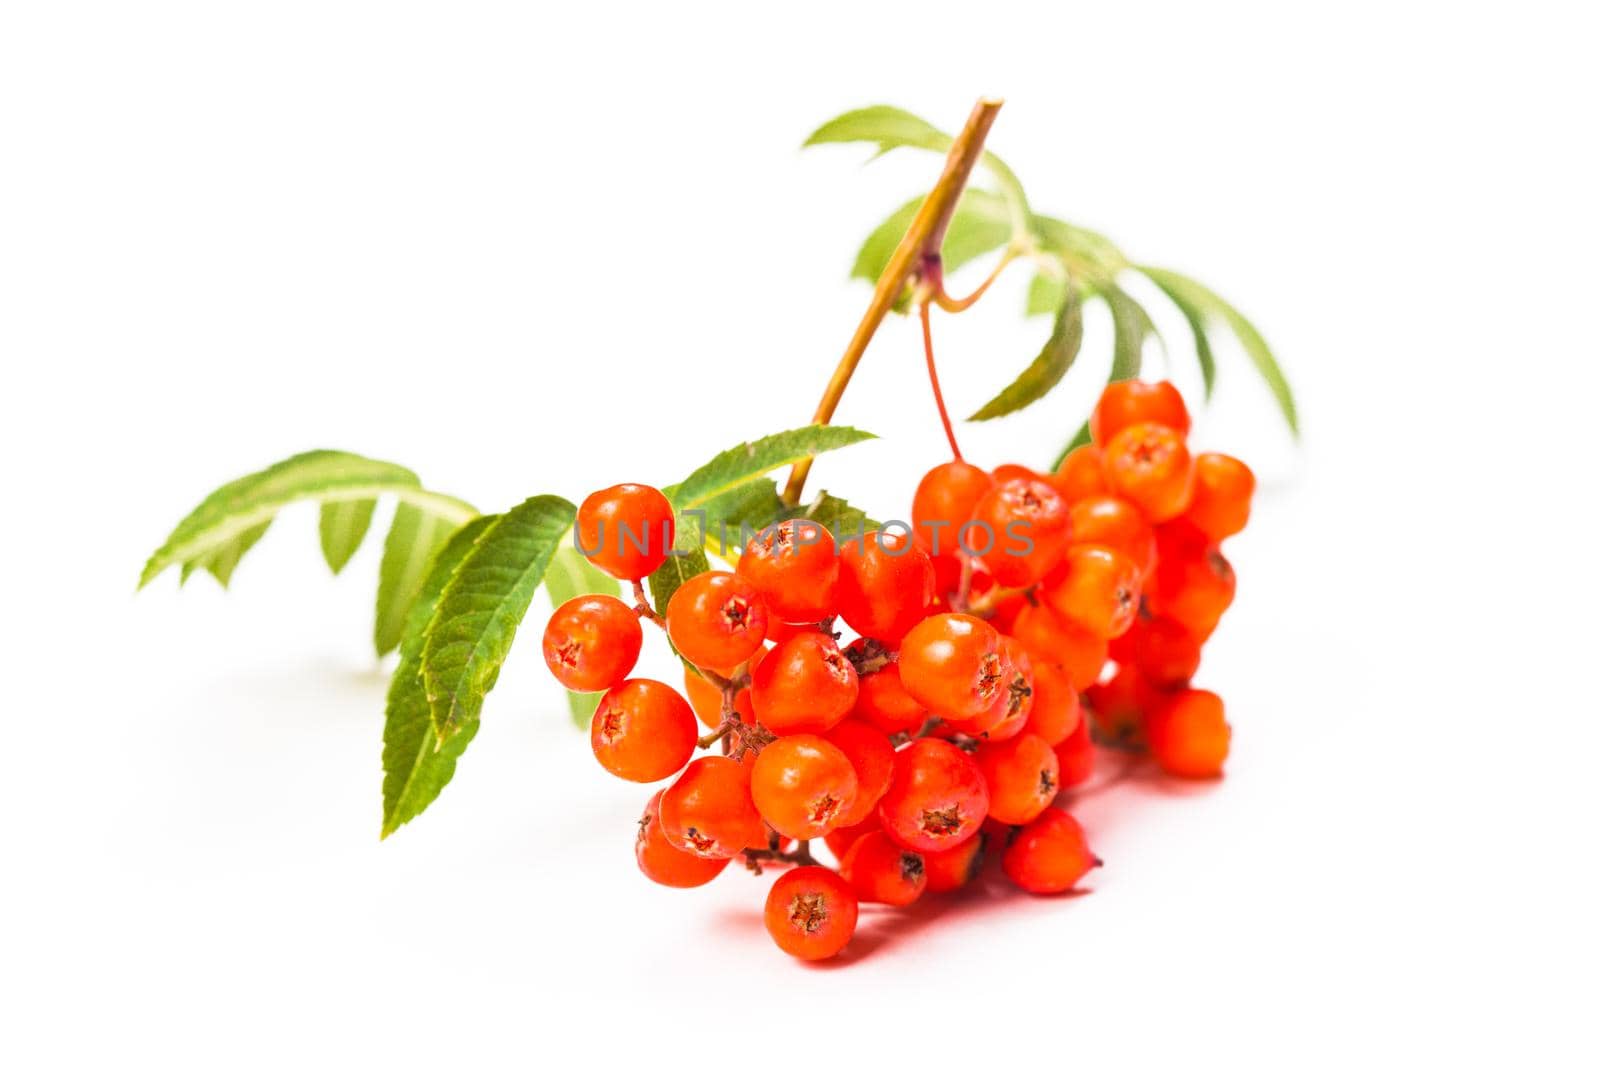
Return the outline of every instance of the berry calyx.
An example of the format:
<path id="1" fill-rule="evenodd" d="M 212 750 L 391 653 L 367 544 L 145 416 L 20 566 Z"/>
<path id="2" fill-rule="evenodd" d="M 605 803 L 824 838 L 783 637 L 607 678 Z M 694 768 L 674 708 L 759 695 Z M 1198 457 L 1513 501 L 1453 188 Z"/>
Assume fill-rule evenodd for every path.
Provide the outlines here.
<path id="1" fill-rule="evenodd" d="M 639 822 L 635 845 L 636 861 L 641 872 L 658 884 L 676 888 L 692 888 L 706 884 L 716 877 L 729 863 L 728 858 L 707 858 L 691 854 L 673 846 L 662 832 L 659 812 L 661 798 L 666 790 L 658 790 L 650 799 Z"/>
<path id="2" fill-rule="evenodd" d="M 766 602 L 751 583 L 735 574 L 713 571 L 697 575 L 685 582 L 672 596 L 666 610 L 666 627 L 668 635 L 677 651 L 695 665 L 718 672 L 730 672 L 761 648 L 768 628 L 769 616 Z"/>
<path id="3" fill-rule="evenodd" d="M 580 552 L 599 570 L 622 581 L 637 581 L 649 576 L 661 565 L 674 542 L 675 529 L 672 505 L 659 490 L 647 485 L 624 483 L 590 494 L 580 506 L 575 519 L 575 535 Z"/>
<path id="4" fill-rule="evenodd" d="M 832 637 L 816 631 L 797 635 L 767 652 L 753 672 L 750 688 L 752 706 L 760 723 L 777 735 L 800 733 L 825 733 L 844 719 L 857 701 L 859 684 L 855 670 Z"/>
<path id="5" fill-rule="evenodd" d="M 902 846 L 925 854 L 953 849 L 979 831 L 988 812 L 989 802 L 986 783 L 974 759 L 955 745 L 935 738 L 922 738 L 896 752 L 894 777 L 878 808 L 883 829 Z"/>
<path id="6" fill-rule="evenodd" d="M 672 845 L 693 855 L 711 858 L 731 858 L 746 848 L 761 847 L 766 843 L 762 820 L 751 798 L 748 770 L 738 762 L 725 756 L 707 756 L 690 763 L 683 773 L 662 795 L 659 812 L 663 834 Z"/>
<path id="7" fill-rule="evenodd" d="M 546 664 L 556 679 L 569 690 L 581 692 L 599 692 L 621 683 L 635 665 L 642 646 L 642 629 L 634 610 L 616 597 L 605 595 L 582 595 L 569 600 L 555 610 L 545 628 L 542 647 Z"/>
<path id="8" fill-rule="evenodd" d="M 803 866 L 787 872 L 775 881 L 768 895 L 764 910 L 764 922 L 773 941 L 786 953 L 807 961 L 817 961 L 837 955 L 851 941 L 858 918 L 858 903 L 854 889 L 839 875 L 824 866 Z"/>
<path id="9" fill-rule="evenodd" d="M 652 782 L 661 780 L 683 768 L 693 754 L 698 736 L 695 715 L 685 699 L 665 683 L 637 677 L 612 688 L 602 698 L 591 721 L 591 746 L 598 761 L 608 772 L 632 782 Z"/>
<path id="10" fill-rule="evenodd" d="M 1048 894 L 1066 892 L 1102 862 L 1089 850 L 1081 825 L 1069 813 L 1056 808 L 1048 808 L 1034 821 L 1021 830 L 1007 848 L 1002 861 L 1002 869 L 1014 883 L 1031 893 Z"/>
<path id="11" fill-rule="evenodd" d="M 857 776 L 849 759 L 835 745 L 814 735 L 802 734 L 777 739 L 764 747 L 756 757 L 750 776 L 751 796 L 759 813 L 774 830 L 799 841 L 823 836 L 840 823 L 855 803 L 858 789 Z"/>

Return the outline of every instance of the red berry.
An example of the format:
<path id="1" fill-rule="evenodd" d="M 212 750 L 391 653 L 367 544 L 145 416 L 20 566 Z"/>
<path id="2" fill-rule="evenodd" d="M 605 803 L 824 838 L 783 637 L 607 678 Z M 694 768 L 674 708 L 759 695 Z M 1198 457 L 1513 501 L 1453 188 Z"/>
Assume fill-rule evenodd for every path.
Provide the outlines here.
<path id="1" fill-rule="evenodd" d="M 601 700 L 591 721 L 591 745 L 600 764 L 612 774 L 630 781 L 649 782 L 661 780 L 681 769 L 693 754 L 698 737 L 695 715 L 685 699 L 667 684 L 637 677 L 609 690 Z"/>
<path id="2" fill-rule="evenodd" d="M 849 761 L 856 774 L 857 788 L 855 801 L 841 816 L 836 825 L 845 826 L 859 823 L 870 818 L 882 796 L 888 789 L 893 771 L 895 751 L 893 746 L 882 732 L 854 719 L 846 719 L 824 735 L 824 739 L 839 749 Z"/>
<path id="3" fill-rule="evenodd" d="M 1194 468 L 1182 434 L 1172 428 L 1153 422 L 1142 422 L 1123 428 L 1104 448 L 1103 463 L 1107 482 L 1112 491 L 1130 500 L 1154 523 L 1162 523 L 1181 515 L 1193 500 Z"/>
<path id="4" fill-rule="evenodd" d="M 854 932 L 858 916 L 858 903 L 854 891 L 838 874 L 822 866 L 802 866 L 789 871 L 775 881 L 768 895 L 764 910 L 765 925 L 774 942 L 787 953 L 807 961 L 826 959 L 838 954 L 848 943 Z"/>
<path id="5" fill-rule="evenodd" d="M 1078 544 L 1071 547 L 1061 566 L 1045 579 L 1042 590 L 1045 602 L 1060 616 L 1073 621 L 1097 637 L 1115 638 L 1125 633 L 1135 620 L 1140 602 L 1140 570 L 1132 559 L 1113 549 L 1097 545 Z"/>
<path id="6" fill-rule="evenodd" d="M 878 829 L 859 837 L 852 845 L 841 862 L 840 873 L 855 890 L 860 900 L 902 907 L 913 903 L 922 895 L 927 883 L 925 863 L 921 854 L 904 849 Z"/>
<path id="7" fill-rule="evenodd" d="M 927 554 L 901 535 L 872 531 L 841 546 L 838 594 L 839 613 L 845 622 L 860 635 L 892 644 L 898 642 L 923 616 L 935 590 L 934 570 Z"/>
<path id="8" fill-rule="evenodd" d="M 1147 575 L 1156 563 L 1156 541 L 1154 529 L 1137 507 L 1119 497 L 1108 495 L 1096 495 L 1082 498 L 1072 506 L 1069 513 L 1074 542 L 1078 544 L 1094 544 L 1117 550 L 1137 564 L 1141 572 Z"/>
<path id="9" fill-rule="evenodd" d="M 987 784 L 990 800 L 989 818 L 1010 825 L 1028 824 L 1052 803 L 1059 788 L 1059 763 L 1055 752 L 1042 739 L 1024 732 L 1010 741 L 980 744 L 975 756 Z"/>
<path id="10" fill-rule="evenodd" d="M 1232 730 L 1226 720 L 1222 700 L 1215 694 L 1205 690 L 1192 689 L 1175 694 L 1156 706 L 1146 723 L 1150 751 L 1163 771 L 1174 776 L 1193 778 L 1210 778 L 1220 776 L 1229 751 Z"/>
<path id="11" fill-rule="evenodd" d="M 660 803 L 664 790 L 659 790 L 651 797 L 639 822 L 635 846 L 636 860 L 641 872 L 658 884 L 676 888 L 691 888 L 706 884 L 717 876 L 729 863 L 728 858 L 706 858 L 691 854 L 673 846 L 662 832 L 659 813 Z"/>
<path id="12" fill-rule="evenodd" d="M 1025 732 L 1039 737 L 1053 747 L 1062 744 L 1076 729 L 1082 717 L 1081 707 L 1078 693 L 1059 664 L 1048 662 L 1040 662 L 1033 665 L 1033 697 L 1032 708 L 1024 728 Z"/>
<path id="13" fill-rule="evenodd" d="M 634 611 L 616 597 L 604 595 L 585 595 L 571 599 L 557 608 L 547 624 L 543 637 L 543 652 L 547 665 L 557 680 L 570 691 L 600 692 L 622 682 L 635 665 L 642 646 L 642 629 Z"/>
<path id="14" fill-rule="evenodd" d="M 1102 454 L 1100 448 L 1092 444 L 1078 447 L 1064 457 L 1052 480 L 1065 500 L 1070 504 L 1091 496 L 1103 494 L 1107 491 L 1102 465 Z"/>
<path id="15" fill-rule="evenodd" d="M 927 719 L 928 711 L 912 697 L 903 684 L 898 664 L 891 663 L 859 678 L 859 692 L 854 714 L 885 734 L 904 733 L 916 733 Z"/>
<path id="16" fill-rule="evenodd" d="M 932 556 L 954 560 L 960 546 L 959 529 L 970 517 L 978 501 L 992 486 L 993 480 L 987 472 L 971 464 L 956 460 L 934 467 L 924 475 L 915 492 L 912 507 L 912 522 L 915 542 Z"/>
<path id="17" fill-rule="evenodd" d="M 1057 808 L 1048 808 L 1033 822 L 1021 830 L 1006 850 L 1002 864 L 1005 873 L 1018 886 L 1033 893 L 1050 894 L 1063 892 L 1073 887 L 1084 875 L 1102 863 L 1089 850 L 1082 828 L 1070 814 Z"/>
<path id="18" fill-rule="evenodd" d="M 1072 621 L 1063 618 L 1047 606 L 1030 604 L 1023 607 L 1014 621 L 1011 632 L 1027 649 L 1036 665 L 1042 662 L 1053 662 L 1064 668 L 1071 684 L 1081 692 L 1098 679 L 1107 657 L 1108 649 L 1107 641 Z"/>
<path id="19" fill-rule="evenodd" d="M 816 631 L 796 636 L 768 651 L 754 670 L 750 687 L 752 704 L 759 722 L 775 734 L 825 733 L 845 718 L 856 702 L 859 685 L 856 672 L 831 636 Z"/>
<path id="20" fill-rule="evenodd" d="M 766 841 L 761 818 L 751 798 L 748 769 L 738 762 L 725 756 L 709 756 L 691 762 L 679 778 L 665 790 L 660 802 L 661 829 L 671 844 L 694 855 L 716 858 L 732 857 L 748 847 L 765 847 Z"/>
<path id="21" fill-rule="evenodd" d="M 751 770 L 751 794 L 758 811 L 768 824 L 782 834 L 802 841 L 826 835 L 855 803 L 858 789 L 856 774 L 848 758 L 833 744 L 808 733 L 773 740 L 760 751 Z"/>
<path id="22" fill-rule="evenodd" d="M 1161 688 L 1174 688 L 1186 685 L 1198 670 L 1201 659 L 1201 645 L 1180 623 L 1160 616 L 1139 620 L 1129 632 L 1132 639 L 1132 663 L 1152 685 Z"/>
<path id="23" fill-rule="evenodd" d="M 827 529 L 813 522 L 793 518 L 760 532 L 747 543 L 737 565 L 737 573 L 761 593 L 776 616 L 789 623 L 815 623 L 836 614 L 835 598 L 839 568 L 834 539 Z"/>
<path id="24" fill-rule="evenodd" d="M 892 783 L 879 805 L 879 816 L 884 830 L 902 846 L 925 854 L 954 848 L 979 831 L 988 811 L 987 787 L 974 759 L 953 744 L 933 738 L 922 738 L 897 751 Z"/>
<path id="25" fill-rule="evenodd" d="M 655 571 L 665 559 L 674 542 L 675 527 L 672 507 L 664 495 L 650 486 L 626 483 L 596 492 L 587 497 L 577 511 L 575 531 L 579 549 L 595 567 L 619 580 L 632 581 L 643 579 Z"/>
<path id="26" fill-rule="evenodd" d="M 1112 383 L 1104 390 L 1090 418 L 1090 433 L 1094 443 L 1103 447 L 1123 429 L 1136 423 L 1151 422 L 1169 427 L 1181 435 L 1186 435 L 1190 427 L 1190 417 L 1181 395 L 1171 383 L 1166 381 L 1148 382 L 1137 380 L 1126 380 Z"/>
<path id="27" fill-rule="evenodd" d="M 933 892 L 950 892 L 961 889 L 972 882 L 982 870 L 988 847 L 988 834 L 981 832 L 974 835 L 961 845 L 943 852 L 923 854 L 926 876 L 926 890 Z"/>
<path id="28" fill-rule="evenodd" d="M 1031 657 L 1024 646 L 1012 636 L 1000 635 L 998 639 L 1001 658 L 1001 678 L 1006 697 L 997 703 L 989 714 L 964 724 L 964 731 L 981 735 L 986 741 L 995 742 L 1008 740 L 1022 732 L 1030 718 L 1034 707 L 1035 675 Z"/>
<path id="29" fill-rule="evenodd" d="M 1208 639 L 1234 598 L 1236 581 L 1233 569 L 1216 545 L 1204 542 L 1199 532 L 1178 524 L 1158 530 L 1159 561 L 1146 590 L 1149 610 L 1154 614 L 1172 619 L 1187 630 L 1200 642 Z"/>
<path id="30" fill-rule="evenodd" d="M 1033 584 L 1054 566 L 1066 551 L 1070 522 L 1068 506 L 1054 486 L 1043 479 L 1016 479 L 996 485 L 976 505 L 965 535 L 967 549 L 981 558 L 988 571 L 1001 586 L 1019 588 Z"/>
<path id="31" fill-rule="evenodd" d="M 1060 784 L 1063 789 L 1075 787 L 1084 783 L 1092 776 L 1095 762 L 1095 749 L 1091 736 L 1088 717 L 1082 716 L 1072 734 L 1061 744 L 1055 747 L 1060 769 Z"/>
<path id="32" fill-rule="evenodd" d="M 1243 530 L 1247 526 L 1255 483 L 1254 475 L 1248 466 L 1233 457 L 1216 453 L 1203 453 L 1194 459 L 1195 478 L 1193 498 L 1183 518 L 1213 541 L 1218 542 Z"/>
<path id="33" fill-rule="evenodd" d="M 900 677 L 910 695 L 922 706 L 944 719 L 957 722 L 983 717 L 1007 697 L 999 648 L 999 636 L 990 624 L 969 614 L 947 613 L 928 617 L 914 627 L 902 641 L 898 662 Z"/>
<path id="34" fill-rule="evenodd" d="M 765 601 L 751 584 L 739 576 L 725 572 L 705 572 L 686 581 L 672 596 L 666 610 L 666 631 L 676 650 L 695 665 L 721 673 L 729 673 L 761 648 L 767 631 L 769 615 Z"/>

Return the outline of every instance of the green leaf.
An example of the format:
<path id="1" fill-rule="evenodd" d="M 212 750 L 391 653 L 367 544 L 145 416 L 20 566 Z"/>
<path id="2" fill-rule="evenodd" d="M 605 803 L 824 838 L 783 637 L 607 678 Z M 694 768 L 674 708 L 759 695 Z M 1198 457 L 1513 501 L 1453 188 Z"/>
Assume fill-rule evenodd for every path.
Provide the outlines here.
<path id="1" fill-rule="evenodd" d="M 363 541 L 369 528 L 375 507 L 375 499 L 328 502 L 322 505 L 319 518 L 319 535 L 324 556 L 334 574 L 340 573 Z"/>
<path id="2" fill-rule="evenodd" d="M 1115 244 L 1101 234 L 1047 215 L 1032 215 L 1028 222 L 1041 251 L 1054 254 L 1088 269 L 1096 282 L 1108 281 L 1129 265 L 1129 261 Z"/>
<path id="3" fill-rule="evenodd" d="M 383 815 L 381 836 L 386 837 L 425 809 L 451 780 L 458 759 L 477 732 L 478 721 L 469 722 L 442 745 L 438 743 L 421 674 L 421 657 L 427 625 L 449 580 L 481 534 L 496 520 L 496 516 L 480 516 L 459 527 L 427 562 L 423 578 L 402 627 L 401 658 L 391 680 L 387 696 L 383 737 Z"/>
<path id="4" fill-rule="evenodd" d="M 902 109 L 884 105 L 876 105 L 843 113 L 819 127 L 804 142 L 803 147 L 821 144 L 868 143 L 877 145 L 876 158 L 896 148 L 909 147 L 941 153 L 947 152 L 953 139 L 925 120 Z M 1026 197 L 1015 173 L 995 154 L 985 150 L 981 160 L 999 182 L 1018 219 L 1027 219 L 1029 212 Z"/>
<path id="5" fill-rule="evenodd" d="M 707 548 L 724 557 L 742 551 L 745 541 L 743 534 L 746 528 L 755 533 L 769 525 L 781 515 L 784 509 L 776 484 L 772 479 L 763 477 L 720 494 L 702 505 L 704 527 L 707 535 Z M 693 521 L 703 521 L 697 515 Z"/>
<path id="6" fill-rule="evenodd" d="M 968 421 L 981 421 L 1009 414 L 1024 408 L 1041 398 L 1057 385 L 1076 359 L 1083 339 L 1082 304 L 1069 289 L 1068 297 L 1059 308 L 1051 334 L 1035 359 L 1014 381 L 970 417 Z"/>
<path id="7" fill-rule="evenodd" d="M 997 195 L 981 188 L 969 187 L 963 194 L 947 228 L 941 253 L 944 271 L 948 276 L 979 256 L 1007 245 L 1013 236 L 1013 226 L 1007 203 Z M 850 276 L 875 282 L 886 268 L 895 249 L 906 233 L 924 198 L 917 197 L 903 205 L 869 235 L 858 253 Z"/>
<path id="8" fill-rule="evenodd" d="M 1266 342 L 1250 321 L 1213 291 L 1194 279 L 1171 271 L 1143 265 L 1138 269 L 1169 294 L 1182 293 L 1182 302 L 1173 296 L 1175 303 L 1191 305 L 1201 318 L 1220 318 L 1230 329 L 1271 391 L 1287 424 L 1294 435 L 1299 435 L 1298 415 L 1291 387 Z"/>
<path id="9" fill-rule="evenodd" d="M 1140 271 L 1148 276 L 1176 306 L 1189 325 L 1194 341 L 1196 356 L 1201 370 L 1204 386 L 1204 395 L 1208 401 L 1213 393 L 1216 371 L 1214 356 L 1206 330 L 1205 310 L 1202 304 L 1195 302 L 1188 288 L 1179 283 L 1175 283 L 1172 276 L 1167 272 L 1141 267 Z"/>
<path id="10" fill-rule="evenodd" d="M 141 589 L 169 566 L 195 563 L 214 572 L 229 573 L 260 532 L 284 506 L 301 501 L 328 503 L 369 500 L 386 493 L 434 513 L 464 521 L 476 513 L 470 506 L 458 500 L 422 489 L 415 474 L 403 467 L 343 452 L 318 451 L 303 453 L 221 487 L 179 523 L 165 543 L 149 558 L 139 581 Z"/>
<path id="11" fill-rule="evenodd" d="M 700 524 L 696 517 L 681 515 L 677 518 L 673 550 L 648 580 L 653 606 L 657 612 L 664 614 L 673 594 L 688 580 L 711 569 L 704 550 Z"/>
<path id="12" fill-rule="evenodd" d="M 1067 277 L 1056 277 L 1042 272 L 1035 275 L 1030 283 L 1025 311 L 1025 315 L 1056 314 L 1066 300 L 1070 287 Z"/>
<path id="13" fill-rule="evenodd" d="M 534 496 L 507 512 L 482 532 L 445 587 L 425 636 L 422 654 L 422 674 L 432 713 L 433 726 L 441 744 L 478 720 L 483 699 L 493 687 L 516 632 L 560 542 L 575 518 L 576 506 L 558 496 Z"/>
<path id="14" fill-rule="evenodd" d="M 1154 333 L 1154 327 L 1148 315 L 1140 305 L 1116 286 L 1106 286 L 1099 294 L 1105 301 L 1111 313 L 1114 331 L 1114 343 L 1113 360 L 1109 380 L 1113 382 L 1138 377 L 1142 364 L 1142 355 L 1146 339 Z"/>
<path id="15" fill-rule="evenodd" d="M 591 565 L 575 548 L 568 544 L 558 549 L 545 575 L 544 583 L 553 609 L 578 596 L 597 594 L 621 596 L 620 583 Z M 565 691 L 573 721 L 580 726 L 587 727 L 602 694 Z"/>
<path id="16" fill-rule="evenodd" d="M 400 644 L 408 615 L 420 592 L 434 554 L 461 524 L 450 518 L 404 503 L 397 506 L 385 543 L 380 565 L 374 625 L 374 644 L 378 655 L 382 656 Z"/>
<path id="17" fill-rule="evenodd" d="M 203 569 L 212 574 L 224 589 L 228 587 L 234 570 L 242 557 L 264 535 L 271 523 L 270 519 L 242 532 L 228 542 L 204 556 L 193 558 L 183 563 L 180 570 L 180 586 L 185 583 L 195 569 Z"/>
<path id="18" fill-rule="evenodd" d="M 825 527 L 836 539 L 880 528 L 881 524 L 867 516 L 862 510 L 851 505 L 844 498 L 833 496 L 824 491 L 810 503 L 787 509 L 780 517 L 806 519 Z"/>
<path id="19" fill-rule="evenodd" d="M 811 425 L 786 431 L 733 447 L 721 453 L 678 484 L 664 491 L 678 510 L 700 508 L 714 498 L 779 468 L 819 454 L 873 438 L 872 434 L 849 427 L 825 425 Z"/>

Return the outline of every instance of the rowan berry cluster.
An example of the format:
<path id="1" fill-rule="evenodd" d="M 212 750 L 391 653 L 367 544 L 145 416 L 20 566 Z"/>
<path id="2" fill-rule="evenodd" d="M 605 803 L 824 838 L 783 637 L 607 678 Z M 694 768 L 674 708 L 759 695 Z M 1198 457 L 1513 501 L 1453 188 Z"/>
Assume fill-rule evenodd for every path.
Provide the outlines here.
<path id="1" fill-rule="evenodd" d="M 603 768 L 631 782 L 674 781 L 648 799 L 634 847 L 642 873 L 664 886 L 691 887 L 709 882 L 735 859 L 759 873 L 768 864 L 793 865 L 770 887 L 764 923 L 780 948 L 808 961 L 834 956 L 851 940 L 861 903 L 909 906 L 924 893 L 960 890 L 995 853 L 1007 878 L 1031 893 L 1065 892 L 1098 865 L 1078 822 L 1056 801 L 1092 773 L 1096 742 L 1147 751 L 1165 773 L 1194 778 L 1220 775 L 1231 735 L 1218 697 L 1190 686 L 1204 644 L 1234 596 L 1234 574 L 1217 546 L 1247 522 L 1254 479 L 1246 465 L 1222 454 L 1189 454 L 1185 403 L 1171 384 L 1125 381 L 1107 387 L 1090 421 L 1091 443 L 1070 452 L 1055 473 L 1008 465 L 989 472 L 958 459 L 930 470 L 915 490 L 910 537 L 879 531 L 841 541 L 820 525 L 791 519 L 763 530 L 745 544 L 734 570 L 704 572 L 681 585 L 657 615 L 640 582 L 662 564 L 673 541 L 673 507 L 655 488 L 624 484 L 593 494 L 578 511 L 575 537 L 592 564 L 635 587 L 635 605 L 610 596 L 580 596 L 558 607 L 544 634 L 545 661 L 568 689 L 604 693 L 591 722 L 591 746 Z M 660 624 L 686 664 L 682 692 L 667 683 L 630 676 L 642 646 L 642 620 Z M 604 537 L 607 523 L 655 533 L 641 538 Z M 812 855 L 818 838 L 835 858 L 837 871 Z"/>

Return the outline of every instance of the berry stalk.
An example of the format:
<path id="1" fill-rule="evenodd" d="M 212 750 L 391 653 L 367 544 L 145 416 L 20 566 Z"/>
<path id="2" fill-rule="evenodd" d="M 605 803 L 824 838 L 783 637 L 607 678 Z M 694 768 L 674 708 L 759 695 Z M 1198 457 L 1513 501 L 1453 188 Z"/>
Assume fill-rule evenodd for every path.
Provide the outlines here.
<path id="1" fill-rule="evenodd" d="M 879 278 L 867 308 L 826 387 L 813 419 L 813 424 L 827 424 L 835 414 L 839 402 L 873 336 L 909 282 L 925 271 L 927 262 L 938 262 L 946 230 L 974 167 L 982 155 L 984 142 L 1003 102 L 999 99 L 983 98 L 976 103 L 965 125 L 952 141 L 941 176 L 930 191 Z M 782 497 L 791 507 L 799 502 L 812 461 L 809 457 L 793 465 Z"/>

